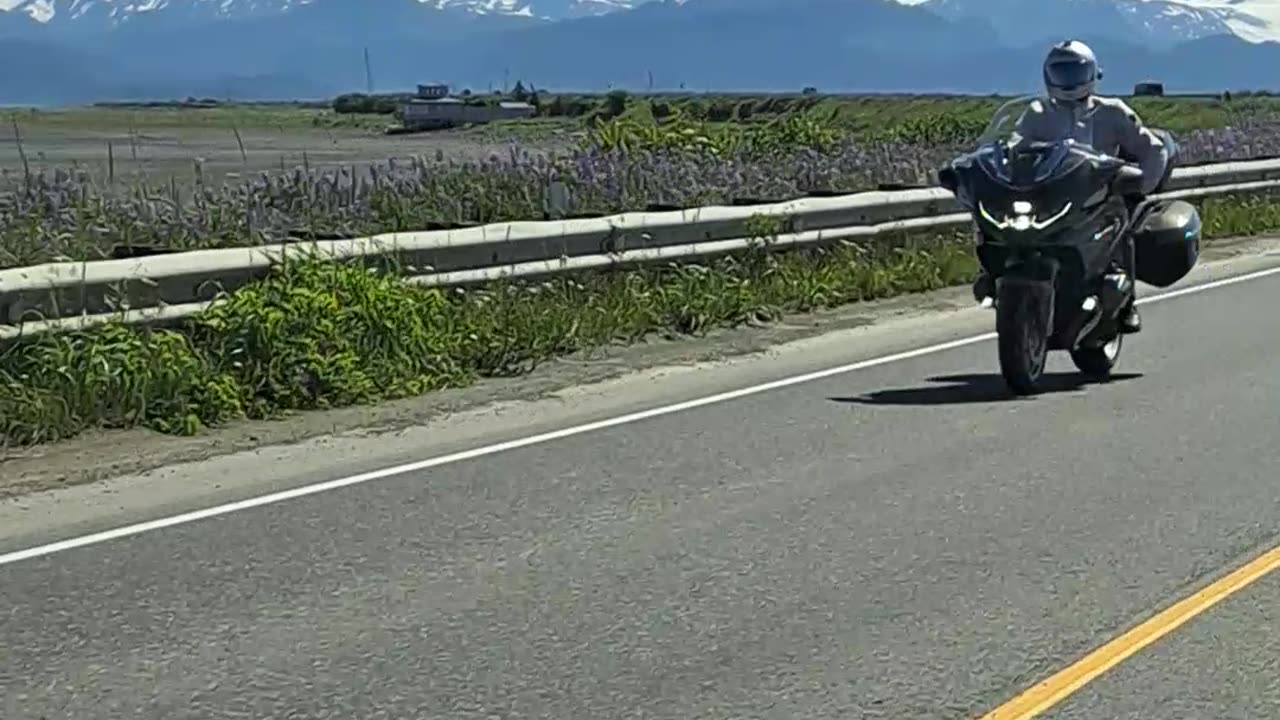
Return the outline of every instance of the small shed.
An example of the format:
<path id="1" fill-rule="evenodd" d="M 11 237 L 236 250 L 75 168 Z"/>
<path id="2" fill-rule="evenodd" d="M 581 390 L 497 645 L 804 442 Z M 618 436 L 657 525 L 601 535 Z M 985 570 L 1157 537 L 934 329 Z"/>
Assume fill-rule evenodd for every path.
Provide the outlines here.
<path id="1" fill-rule="evenodd" d="M 1164 96 L 1164 87 L 1162 83 L 1153 81 L 1144 81 L 1136 84 L 1134 88 L 1134 96 Z"/>
<path id="2" fill-rule="evenodd" d="M 528 102 L 504 101 L 499 103 L 497 117 L 494 119 L 508 119 L 531 118 L 536 114 L 536 108 Z"/>
<path id="3" fill-rule="evenodd" d="M 493 105 L 470 103 L 455 97 L 431 100 L 414 99 L 402 105 L 401 112 L 402 122 L 406 128 L 417 130 L 440 129 L 466 124 L 481 124 L 498 120 L 528 118 L 536 115 L 536 109 L 528 103 L 520 102 L 503 102 Z"/>
<path id="4" fill-rule="evenodd" d="M 426 100 L 439 99 L 443 99 L 449 97 L 449 87 L 447 84 L 435 83 L 429 84 L 421 84 L 417 85 L 417 98 Z"/>

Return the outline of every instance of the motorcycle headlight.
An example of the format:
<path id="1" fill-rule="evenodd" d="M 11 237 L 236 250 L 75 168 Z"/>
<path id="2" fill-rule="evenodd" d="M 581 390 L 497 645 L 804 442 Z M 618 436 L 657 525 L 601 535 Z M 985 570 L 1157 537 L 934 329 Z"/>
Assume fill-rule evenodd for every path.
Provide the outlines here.
<path id="1" fill-rule="evenodd" d="M 999 217 L 990 212 L 980 201 L 978 205 L 979 212 L 983 219 L 999 230 L 1027 231 L 1031 230 L 1042 231 L 1063 217 L 1070 211 L 1072 205 L 1069 201 L 1059 210 L 1046 217 L 1037 214 L 1032 204 L 1026 201 L 1015 201 L 1011 207 L 1012 212 Z"/>

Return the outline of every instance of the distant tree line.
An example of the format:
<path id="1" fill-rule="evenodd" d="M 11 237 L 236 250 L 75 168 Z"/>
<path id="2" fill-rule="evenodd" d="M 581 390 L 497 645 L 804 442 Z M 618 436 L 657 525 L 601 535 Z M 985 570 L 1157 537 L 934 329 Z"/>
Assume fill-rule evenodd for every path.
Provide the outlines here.
<path id="1" fill-rule="evenodd" d="M 335 98 L 332 103 L 333 111 L 340 114 L 377 114 L 388 115 L 397 113 L 401 105 L 416 98 L 414 93 L 373 94 L 357 93 L 348 93 Z M 523 83 L 518 82 L 509 93 L 497 92 L 490 94 L 475 94 L 469 89 L 462 89 L 455 97 L 472 106 L 494 105 L 504 101 L 528 102 L 536 108 L 541 104 L 538 90 L 531 88 L 526 89 Z"/>
<path id="2" fill-rule="evenodd" d="M 633 94 L 617 89 L 601 94 L 551 93 L 518 81 L 509 91 L 477 93 L 464 89 L 455 96 L 473 105 L 490 105 L 505 101 L 527 102 L 535 107 L 537 117 L 583 119 L 588 121 L 614 119 L 634 110 L 660 121 L 678 113 L 695 120 L 714 122 L 738 122 L 810 112 L 833 97 L 851 97 L 855 95 L 823 95 L 813 86 L 792 94 L 702 93 L 655 93 Z M 397 113 L 401 105 L 415 97 L 413 93 L 373 94 L 351 93 L 334 98 L 331 108 L 338 113 L 391 115 Z M 1244 90 L 1188 95 L 1175 93 L 1165 94 L 1168 98 L 1185 97 L 1214 98 L 1222 102 L 1253 97 L 1274 97 L 1273 92 Z M 902 98 L 928 98 L 934 95 L 903 93 Z"/>
<path id="3" fill-rule="evenodd" d="M 812 87 L 792 95 L 773 95 L 655 94 L 633 95 L 623 90 L 613 90 L 603 94 L 553 94 L 518 81 L 510 91 L 477 94 L 465 89 L 455 95 L 469 104 L 484 105 L 507 101 L 527 102 L 535 108 L 538 117 L 606 120 L 622 116 L 630 109 L 643 107 L 659 121 L 678 112 L 695 119 L 714 122 L 745 121 L 755 116 L 776 116 L 808 111 L 824 100 Z M 345 114 L 395 114 L 400 106 L 416 97 L 411 93 L 381 94 L 350 93 L 333 99 L 332 110 Z"/>

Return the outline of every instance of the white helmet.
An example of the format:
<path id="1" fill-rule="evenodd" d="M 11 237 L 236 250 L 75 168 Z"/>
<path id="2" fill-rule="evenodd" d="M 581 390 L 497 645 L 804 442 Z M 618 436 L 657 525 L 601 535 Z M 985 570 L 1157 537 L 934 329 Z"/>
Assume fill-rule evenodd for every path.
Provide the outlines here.
<path id="1" fill-rule="evenodd" d="M 1043 64 L 1043 79 L 1048 95 L 1057 102 L 1070 103 L 1081 102 L 1092 95 L 1097 81 L 1101 79 L 1102 75 L 1092 48 L 1077 40 L 1068 40 L 1055 45 L 1050 50 Z"/>

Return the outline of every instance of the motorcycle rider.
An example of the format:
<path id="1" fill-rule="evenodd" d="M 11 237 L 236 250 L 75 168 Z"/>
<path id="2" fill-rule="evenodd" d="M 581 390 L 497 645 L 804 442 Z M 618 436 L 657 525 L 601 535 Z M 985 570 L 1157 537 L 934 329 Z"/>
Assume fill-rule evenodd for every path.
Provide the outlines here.
<path id="1" fill-rule="evenodd" d="M 1171 167 L 1165 138 L 1145 126 L 1135 112 L 1122 99 L 1102 97 L 1093 93 L 1102 74 L 1093 51 L 1079 40 L 1067 40 L 1053 46 L 1045 58 L 1042 71 L 1048 102 L 1038 99 L 1032 102 L 1017 122 L 1014 141 L 1055 141 L 1069 136 L 1100 151 L 1137 163 L 1144 173 L 1143 195 L 1149 194 L 1166 181 Z M 1133 299 L 1120 315 L 1121 332 L 1135 333 L 1141 330 L 1141 320 L 1135 304 Z M 975 298 L 980 302 L 994 295 L 994 282 L 981 270 L 973 288 Z M 1127 256 L 1128 272 L 1133 273 L 1131 240 Z"/>

